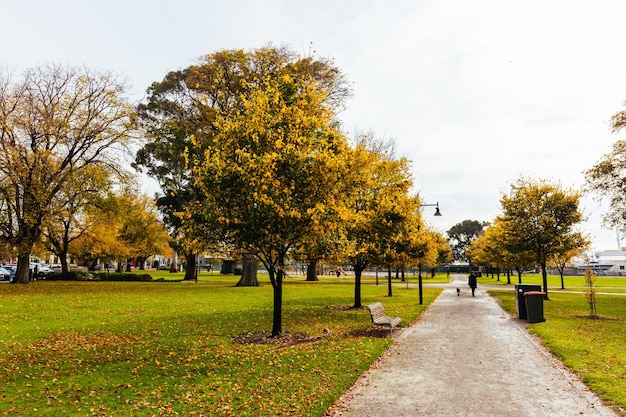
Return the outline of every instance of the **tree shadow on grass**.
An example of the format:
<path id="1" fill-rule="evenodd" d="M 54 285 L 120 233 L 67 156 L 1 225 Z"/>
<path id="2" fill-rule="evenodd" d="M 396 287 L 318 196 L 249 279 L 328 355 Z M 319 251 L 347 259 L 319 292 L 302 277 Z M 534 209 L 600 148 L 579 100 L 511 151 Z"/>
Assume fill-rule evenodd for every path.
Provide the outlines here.
<path id="1" fill-rule="evenodd" d="M 354 337 L 362 337 L 383 338 L 390 338 L 390 332 L 388 328 L 381 328 L 369 327 L 371 328 L 355 330 L 349 333 L 349 336 Z"/>
<path id="2" fill-rule="evenodd" d="M 616 318 L 607 317 L 596 315 L 595 316 L 591 315 L 574 315 L 573 318 L 580 319 L 592 320 L 607 321 L 622 321 L 622 319 Z"/>
<path id="3" fill-rule="evenodd" d="M 324 329 L 324 334 L 316 336 L 311 336 L 305 333 L 295 332 L 291 333 L 285 332 L 278 336 L 272 336 L 271 332 L 265 332 L 243 333 L 232 336 L 233 340 L 238 343 L 245 344 L 268 344 L 277 345 L 277 348 L 281 348 L 293 346 L 306 343 L 314 343 L 318 342 L 329 335 L 330 333 L 329 329 Z"/>

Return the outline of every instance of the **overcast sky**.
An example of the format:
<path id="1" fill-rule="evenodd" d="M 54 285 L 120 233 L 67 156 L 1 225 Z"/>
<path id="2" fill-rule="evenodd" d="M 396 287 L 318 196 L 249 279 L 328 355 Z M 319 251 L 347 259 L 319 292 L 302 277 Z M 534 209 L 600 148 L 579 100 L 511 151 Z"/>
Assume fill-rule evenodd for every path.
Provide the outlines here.
<path id="1" fill-rule="evenodd" d="M 626 1 L 620 0 L 471 0 L 322 0 L 263 0 L 211 1 L 118 0 L 96 1 L 74 0 L 0 0 L 0 65 L 19 70 L 51 61 L 115 71 L 132 83 L 135 100 L 140 100 L 150 83 L 162 80 L 166 72 L 193 65 L 198 57 L 226 48 L 254 49 L 269 44 L 288 46 L 298 52 L 332 58 L 354 84 L 354 96 L 341 116 L 346 132 L 373 130 L 378 135 L 396 141 L 397 153 L 412 160 L 416 190 L 425 203 L 439 203 L 443 217 L 430 217 L 431 207 L 422 208 L 430 225 L 443 232 L 464 219 L 490 221 L 500 213 L 499 198 L 519 176 L 552 180 L 570 188 L 584 185 L 583 171 L 590 168 L 622 136 L 610 134 L 607 121 L 626 101 L 626 63 L 624 21 Z M 600 217 L 609 204 L 584 198 L 584 211 L 590 219 L 582 228 L 593 237 L 593 250 L 616 249 L 616 231 L 601 228 Z"/>

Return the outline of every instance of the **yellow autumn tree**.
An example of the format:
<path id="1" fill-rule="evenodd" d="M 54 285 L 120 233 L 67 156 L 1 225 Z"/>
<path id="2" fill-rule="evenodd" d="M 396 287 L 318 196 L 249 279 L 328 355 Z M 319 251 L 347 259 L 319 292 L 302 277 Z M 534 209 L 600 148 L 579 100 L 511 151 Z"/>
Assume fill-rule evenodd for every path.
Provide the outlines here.
<path id="1" fill-rule="evenodd" d="M 550 259 L 560 251 L 562 242 L 572 238 L 578 233 L 574 227 L 584 219 L 579 207 L 580 199 L 580 192 L 557 185 L 544 180 L 536 180 L 521 178 L 511 185 L 509 193 L 503 195 L 500 201 L 503 213 L 498 217 L 507 231 L 507 245 L 510 252 L 525 253 L 531 253 L 542 271 L 543 283 L 543 289 L 548 300 L 547 271 L 547 265 Z"/>
<path id="2" fill-rule="evenodd" d="M 503 222 L 501 218 L 496 218 L 494 222 L 484 231 L 484 233 L 471 243 L 467 250 L 467 254 L 472 263 L 481 266 L 503 268 L 507 275 L 507 284 L 511 283 L 510 275 L 512 270 L 516 270 L 518 274 L 518 282 L 522 284 L 522 272 L 536 264 L 536 258 L 533 252 L 516 246 L 515 233 L 515 224 L 510 222 Z"/>
<path id="3" fill-rule="evenodd" d="M 434 267 L 441 267 L 452 262 L 453 260 L 453 256 L 452 249 L 445 237 L 442 233 L 435 231 L 433 233 L 433 239 L 436 245 L 437 255 Z"/>
<path id="4" fill-rule="evenodd" d="M 555 267 L 559 271 L 561 284 L 561 289 L 565 289 L 564 282 L 564 271 L 568 264 L 576 257 L 587 251 L 591 242 L 588 237 L 579 231 L 576 231 L 561 238 L 555 251 L 549 259 L 549 264 Z"/>
<path id="5" fill-rule="evenodd" d="M 70 245 L 76 240 L 89 231 L 92 226 L 91 219 L 87 214 L 87 207 L 97 207 L 111 192 L 114 182 L 114 173 L 109 171 L 105 166 L 94 165 L 85 168 L 82 172 L 70 175 L 62 188 L 54 197 L 55 201 L 51 210 L 44 222 L 43 235 L 43 244 L 45 248 L 59 258 L 63 273 L 69 273 L 68 256 Z"/>
<path id="6" fill-rule="evenodd" d="M 440 233 L 430 227 L 426 226 L 425 230 L 420 230 L 420 237 L 415 248 L 413 266 L 416 262 L 428 268 L 434 269 L 452 260 L 452 251 L 444 236 Z"/>
<path id="7" fill-rule="evenodd" d="M 136 164 L 159 183 L 162 192 L 156 203 L 176 243 L 175 248 L 184 254 L 188 264 L 186 279 L 193 277 L 193 260 L 199 251 L 206 250 L 244 259 L 244 273 L 238 285 L 258 285 L 257 279 L 248 279 L 247 266 L 257 262 L 253 255 L 231 245 L 222 237 L 214 216 L 202 217 L 201 212 L 209 213 L 206 202 L 191 173 L 194 161 L 201 159 L 205 149 L 215 147 L 215 136 L 219 134 L 218 120 L 227 120 L 239 112 L 247 112 L 246 106 L 254 92 L 263 88 L 268 78 L 276 80 L 286 75 L 296 80 L 304 80 L 324 92 L 327 105 L 334 110 L 339 110 L 350 93 L 350 87 L 340 70 L 329 60 L 311 56 L 303 58 L 287 48 L 270 45 L 253 50 L 231 49 L 222 50 L 200 57 L 197 63 L 185 69 L 169 72 L 161 82 L 153 83 L 148 90 L 146 100 L 138 106 L 138 115 L 146 143 L 137 153 Z M 186 226 L 182 224 L 180 213 L 187 213 Z M 211 192 L 221 192 L 217 189 Z"/>
<path id="8" fill-rule="evenodd" d="M 118 272 L 122 272 L 121 264 L 126 263 L 127 269 L 132 260 L 138 260 L 139 269 L 143 269 L 143 264 L 148 257 L 158 254 L 169 253 L 170 249 L 169 244 L 170 237 L 164 225 L 158 217 L 154 201 L 146 196 L 123 193 L 109 195 L 101 200 L 97 206 L 85 206 L 84 221 L 90 225 L 80 236 L 73 240 L 70 246 L 69 253 L 74 257 L 94 266 L 99 263 L 118 262 Z"/>
<path id="9" fill-rule="evenodd" d="M 83 214 L 85 223 L 89 224 L 89 228 L 72 241 L 67 252 L 75 259 L 91 268 L 95 268 L 96 264 L 103 263 L 108 265 L 116 261 L 127 259 L 130 255 L 131 250 L 126 241 L 119 239 L 120 231 L 123 226 L 126 213 L 117 196 L 109 195 L 96 206 L 86 206 Z"/>
<path id="10" fill-rule="evenodd" d="M 294 249 L 300 245 L 308 234 L 319 232 L 319 219 L 337 210 L 334 205 L 341 200 L 339 184 L 344 182 L 343 154 L 347 149 L 347 144 L 336 119 L 332 93 L 311 71 L 307 71 L 315 62 L 289 54 L 265 76 L 246 80 L 247 91 L 235 98 L 240 104 L 230 111 L 217 115 L 212 126 L 214 134 L 195 141 L 194 145 L 203 152 L 190 151 L 188 158 L 195 184 L 202 192 L 202 201 L 189 207 L 183 218 L 186 234 L 194 234 L 195 219 L 202 218 L 219 230 L 221 242 L 236 248 L 240 252 L 254 255 L 268 271 L 274 294 L 272 336 L 282 334 L 282 318 L 283 282 L 286 264 Z"/>
<path id="11" fill-rule="evenodd" d="M 483 233 L 470 243 L 466 250 L 466 256 L 472 265 L 482 267 L 490 268 L 504 266 L 502 252 L 503 247 L 494 239 L 495 235 L 492 233 L 496 230 L 492 227 L 488 227 Z"/>
<path id="12" fill-rule="evenodd" d="M 408 195 L 412 182 L 409 167 L 409 161 L 405 158 L 395 158 L 392 144 L 368 134 L 357 137 L 348 164 L 348 182 L 350 186 L 343 195 L 343 216 L 347 243 L 344 255 L 355 271 L 354 308 L 361 308 L 361 274 L 369 265 L 376 264 L 388 266 L 397 262 L 397 243 L 401 236 L 404 228 L 417 207 L 411 207 Z"/>
<path id="13" fill-rule="evenodd" d="M 29 282 L 29 257 L 35 244 L 40 241 L 44 222 L 53 209 L 56 194 L 60 192 L 66 183 L 92 165 L 108 165 L 123 170 L 118 151 L 130 142 L 133 129 L 134 112 L 126 97 L 128 87 L 113 75 L 84 68 L 74 68 L 57 65 L 46 65 L 27 70 L 21 80 L 14 80 L 9 76 L 0 76 L 0 232 L 3 239 L 11 243 L 18 253 L 17 282 L 25 284 Z"/>
<path id="14" fill-rule="evenodd" d="M 118 239 L 123 241 L 128 250 L 128 257 L 127 270 L 128 272 L 131 260 L 136 260 L 140 270 L 145 268 L 145 263 L 146 259 L 154 255 L 161 255 L 170 251 L 171 249 L 169 245 L 170 237 L 163 223 L 159 218 L 157 213 L 155 204 L 153 200 L 144 195 L 136 195 L 129 194 L 118 197 L 123 208 L 121 211 L 124 215 L 122 221 L 118 234 Z"/>
<path id="15" fill-rule="evenodd" d="M 387 269 L 387 281 L 388 297 L 392 297 L 392 269 L 398 273 L 400 269 L 417 261 L 418 253 L 426 251 L 430 245 L 428 240 L 423 238 L 427 235 L 422 232 L 422 215 L 415 210 L 419 207 L 419 199 L 410 197 L 407 192 L 402 191 L 395 193 L 391 193 L 386 197 L 393 197 L 393 202 L 389 207 L 394 211 L 389 211 L 376 224 L 375 233 L 372 237 L 372 241 L 378 246 L 376 250 L 377 254 L 374 262 L 378 265 Z"/>

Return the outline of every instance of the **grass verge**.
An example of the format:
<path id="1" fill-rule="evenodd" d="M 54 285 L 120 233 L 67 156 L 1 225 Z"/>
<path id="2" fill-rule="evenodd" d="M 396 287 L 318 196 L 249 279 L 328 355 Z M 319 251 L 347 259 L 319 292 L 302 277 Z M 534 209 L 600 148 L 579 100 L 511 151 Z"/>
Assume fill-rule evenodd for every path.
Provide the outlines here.
<path id="1" fill-rule="evenodd" d="M 626 293 L 626 277 L 613 277 L 599 276 L 595 278 L 595 286 L 598 291 L 607 292 Z M 585 276 L 564 276 L 564 284 L 565 290 L 586 291 Z M 495 275 L 492 279 L 491 275 L 483 275 L 479 280 L 479 284 L 502 285 L 507 285 L 507 279 L 506 275 L 501 275 L 499 281 Z M 559 291 L 561 288 L 561 280 L 559 275 L 547 275 L 547 283 L 550 291 Z M 542 276 L 539 274 L 522 274 L 522 284 L 543 284 Z M 517 275 L 511 275 L 511 285 L 519 284 L 519 280 Z"/>
<path id="2" fill-rule="evenodd" d="M 624 335 L 626 334 L 626 301 L 622 296 L 606 295 L 597 297 L 597 310 L 600 320 L 588 319 L 589 307 L 584 294 L 551 293 L 551 301 L 544 302 L 544 314 L 547 322 L 529 325 L 529 330 L 539 336 L 543 342 L 562 362 L 576 373 L 581 379 L 609 405 L 613 406 L 622 415 L 626 415 L 626 356 Z M 488 291 L 500 300 L 504 308 L 512 314 L 516 315 L 515 294 L 511 291 L 498 291 Z"/>
<path id="3" fill-rule="evenodd" d="M 348 280 L 340 285 L 324 282 L 304 283 L 299 280 L 288 280 L 284 287 L 283 328 L 285 332 L 300 332 L 315 336 L 330 330 L 330 334 L 315 343 L 305 343 L 285 348 L 274 345 L 239 344 L 232 338 L 239 333 L 270 331 L 272 316 L 272 287 L 263 278 L 261 287 L 235 288 L 237 277 L 201 276 L 198 283 L 76 282 L 37 282 L 27 285 L 0 285 L 0 304 L 3 320 L 0 324 L 0 413 L 38 416 L 83 415 L 110 416 L 153 415 L 228 416 L 321 415 L 391 343 L 390 339 L 366 333 L 370 320 L 366 310 L 345 309 L 353 304 L 353 287 Z M 417 303 L 417 289 L 394 287 L 394 297 L 386 298 L 386 286 L 363 285 L 363 305 L 381 300 L 389 314 L 402 316 L 405 326 L 415 320 L 441 290 L 424 288 L 424 306 Z"/>

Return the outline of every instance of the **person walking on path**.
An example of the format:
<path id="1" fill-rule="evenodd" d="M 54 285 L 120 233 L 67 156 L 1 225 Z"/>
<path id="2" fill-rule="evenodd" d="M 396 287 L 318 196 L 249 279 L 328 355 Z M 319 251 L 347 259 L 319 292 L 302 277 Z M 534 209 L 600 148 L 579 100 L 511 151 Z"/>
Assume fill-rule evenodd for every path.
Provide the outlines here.
<path id="1" fill-rule="evenodd" d="M 473 272 L 470 272 L 470 274 L 468 280 L 468 284 L 471 289 L 472 293 L 472 296 L 475 296 L 475 291 L 477 287 L 477 279 Z"/>
<path id="2" fill-rule="evenodd" d="M 477 289 L 476 298 L 456 297 L 456 288 L 467 282 L 467 275 L 452 274 L 451 284 L 446 284 L 442 293 L 413 326 L 406 328 L 380 360 L 361 376 L 356 382 L 324 415 L 334 417 L 477 416 L 517 417 L 528 416 L 572 417 L 617 417 L 616 413 L 608 407 L 571 372 L 526 331 L 526 324 L 507 314 L 496 301 L 483 291 Z"/>

